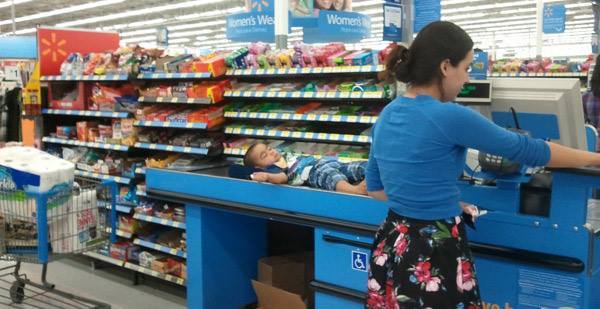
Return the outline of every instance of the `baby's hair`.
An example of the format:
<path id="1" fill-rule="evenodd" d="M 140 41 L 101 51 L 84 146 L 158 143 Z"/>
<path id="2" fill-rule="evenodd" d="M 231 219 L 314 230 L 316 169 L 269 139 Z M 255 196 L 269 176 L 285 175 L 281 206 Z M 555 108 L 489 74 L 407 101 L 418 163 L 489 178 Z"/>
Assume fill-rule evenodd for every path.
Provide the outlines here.
<path id="1" fill-rule="evenodd" d="M 262 144 L 266 145 L 265 143 L 261 142 L 256 142 L 252 144 L 251 145 L 247 150 L 244 156 L 243 160 L 244 166 L 249 167 L 253 167 L 255 166 L 255 162 L 252 159 L 250 155 L 251 153 L 257 145 Z"/>

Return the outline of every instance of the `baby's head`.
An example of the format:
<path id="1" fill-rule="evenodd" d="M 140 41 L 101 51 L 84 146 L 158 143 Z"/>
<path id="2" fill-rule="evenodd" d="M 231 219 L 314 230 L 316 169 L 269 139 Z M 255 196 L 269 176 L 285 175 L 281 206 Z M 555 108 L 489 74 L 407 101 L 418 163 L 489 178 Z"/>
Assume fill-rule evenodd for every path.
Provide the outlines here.
<path id="1" fill-rule="evenodd" d="M 277 162 L 281 159 L 281 154 L 276 150 L 270 147 L 266 143 L 258 142 L 251 145 L 246 152 L 244 159 L 244 166 L 248 167 L 263 168 L 269 167 Z"/>

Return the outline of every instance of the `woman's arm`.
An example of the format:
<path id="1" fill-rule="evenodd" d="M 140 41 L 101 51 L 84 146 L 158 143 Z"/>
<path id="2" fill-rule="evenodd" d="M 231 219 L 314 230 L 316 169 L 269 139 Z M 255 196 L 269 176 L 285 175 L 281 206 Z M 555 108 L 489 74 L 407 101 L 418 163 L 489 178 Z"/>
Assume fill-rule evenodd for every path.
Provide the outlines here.
<path id="1" fill-rule="evenodd" d="M 547 165 L 548 167 L 563 168 L 573 168 L 589 166 L 600 166 L 600 154 L 592 152 L 575 149 L 550 142 L 546 142 L 550 148 L 550 159 Z"/>
<path id="2" fill-rule="evenodd" d="M 375 199 L 382 201 L 387 201 L 387 196 L 384 191 L 385 190 L 381 190 L 377 191 L 369 191 L 368 190 L 367 195 Z"/>

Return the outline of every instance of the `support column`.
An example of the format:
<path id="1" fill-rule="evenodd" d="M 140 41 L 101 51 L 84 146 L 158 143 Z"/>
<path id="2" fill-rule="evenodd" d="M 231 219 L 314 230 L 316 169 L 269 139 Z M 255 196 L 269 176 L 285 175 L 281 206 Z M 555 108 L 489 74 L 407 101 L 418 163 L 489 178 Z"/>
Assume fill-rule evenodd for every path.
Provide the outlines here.
<path id="1" fill-rule="evenodd" d="M 413 33 L 414 11 L 414 7 L 413 2 L 419 0 L 403 0 L 405 19 L 403 30 L 403 35 L 402 33 L 403 41 L 408 45 L 412 44 L 413 39 Z"/>
<path id="2" fill-rule="evenodd" d="M 277 49 L 287 49 L 287 44 L 289 25 L 289 1 L 275 1 L 274 7 L 275 29 L 275 41 Z"/>
<path id="3" fill-rule="evenodd" d="M 12 29 L 12 34 L 14 35 L 16 34 L 16 30 L 15 13 L 15 5 L 14 0 L 12 0 L 11 3 L 11 11 Z"/>
<path id="4" fill-rule="evenodd" d="M 540 60 L 542 59 L 542 55 L 543 33 L 543 0 L 537 0 L 536 3 L 536 57 L 539 61 Z"/>

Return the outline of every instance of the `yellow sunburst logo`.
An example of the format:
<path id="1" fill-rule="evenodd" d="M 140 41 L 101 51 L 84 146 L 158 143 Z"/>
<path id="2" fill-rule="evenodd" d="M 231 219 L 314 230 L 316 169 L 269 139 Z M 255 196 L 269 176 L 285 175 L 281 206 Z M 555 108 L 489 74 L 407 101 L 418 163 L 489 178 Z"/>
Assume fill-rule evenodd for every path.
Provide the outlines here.
<path id="1" fill-rule="evenodd" d="M 252 2 L 252 9 L 257 11 L 260 12 L 269 7 L 269 2 L 265 0 L 256 0 Z"/>
<path id="2" fill-rule="evenodd" d="M 41 43 L 47 47 L 42 51 L 42 56 L 45 56 L 51 53 L 52 57 L 52 62 L 57 62 L 58 60 L 57 54 L 58 55 L 59 53 L 62 57 L 67 56 L 67 54 L 61 47 L 66 44 L 66 40 L 62 39 L 61 40 L 57 42 L 56 33 L 51 33 L 51 38 L 49 42 L 46 38 L 42 38 Z"/>

